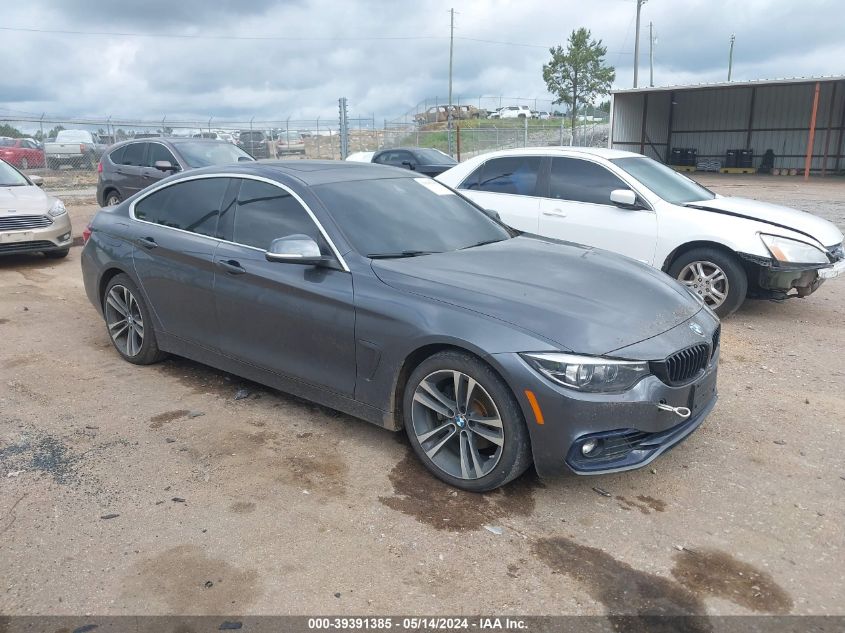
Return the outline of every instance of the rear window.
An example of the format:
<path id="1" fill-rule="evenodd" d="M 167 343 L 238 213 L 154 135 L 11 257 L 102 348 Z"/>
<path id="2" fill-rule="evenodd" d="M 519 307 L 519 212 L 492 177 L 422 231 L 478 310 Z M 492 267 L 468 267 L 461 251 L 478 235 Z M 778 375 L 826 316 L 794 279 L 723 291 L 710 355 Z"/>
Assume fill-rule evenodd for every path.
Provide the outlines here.
<path id="1" fill-rule="evenodd" d="M 214 236 L 222 199 L 229 182 L 229 178 L 206 178 L 181 182 L 164 188 L 142 199 L 136 204 L 134 212 L 137 219 L 208 236 Z"/>
<path id="2" fill-rule="evenodd" d="M 532 196 L 536 195 L 537 182 L 539 175 L 542 158 L 535 156 L 518 156 L 491 159 L 477 169 L 461 184 L 459 188 L 496 193 L 500 193 Z"/>

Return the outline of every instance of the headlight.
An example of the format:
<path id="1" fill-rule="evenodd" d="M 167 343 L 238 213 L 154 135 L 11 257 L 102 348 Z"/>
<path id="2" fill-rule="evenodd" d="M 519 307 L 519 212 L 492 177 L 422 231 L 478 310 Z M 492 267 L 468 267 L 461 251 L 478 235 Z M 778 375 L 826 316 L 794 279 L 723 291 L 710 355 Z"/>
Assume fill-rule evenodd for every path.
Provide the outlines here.
<path id="1" fill-rule="evenodd" d="M 648 374 L 649 370 L 647 362 L 610 359 L 599 357 L 580 356 L 563 353 L 526 353 L 521 355 L 534 369 L 554 382 L 563 386 L 587 392 L 615 392 L 627 390 Z"/>
<path id="2" fill-rule="evenodd" d="M 829 260 L 825 252 L 818 248 L 802 241 L 772 235 L 763 234 L 759 235 L 769 251 L 776 260 L 787 263 L 828 264 Z"/>
<path id="3" fill-rule="evenodd" d="M 66 213 L 66 208 L 61 200 L 56 200 L 48 212 L 49 215 L 53 217 L 57 217 L 62 215 Z"/>

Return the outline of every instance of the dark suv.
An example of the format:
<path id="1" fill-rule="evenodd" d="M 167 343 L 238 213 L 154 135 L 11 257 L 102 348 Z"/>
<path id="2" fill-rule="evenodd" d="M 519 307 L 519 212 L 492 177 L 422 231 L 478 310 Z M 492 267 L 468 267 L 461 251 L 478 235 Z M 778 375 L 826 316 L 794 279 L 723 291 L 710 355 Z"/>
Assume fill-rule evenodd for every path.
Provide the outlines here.
<path id="1" fill-rule="evenodd" d="M 126 141 L 112 146 L 103 156 L 98 165 L 97 201 L 100 206 L 112 206 L 165 177 L 176 172 L 215 165 L 222 165 L 254 160 L 251 156 L 239 148 L 225 141 L 190 138 L 158 138 Z"/>
<path id="2" fill-rule="evenodd" d="M 239 135 L 238 143 L 241 148 L 257 159 L 264 158 L 271 158 L 269 147 L 269 143 L 270 139 L 261 131 L 253 130 L 242 130 Z"/>

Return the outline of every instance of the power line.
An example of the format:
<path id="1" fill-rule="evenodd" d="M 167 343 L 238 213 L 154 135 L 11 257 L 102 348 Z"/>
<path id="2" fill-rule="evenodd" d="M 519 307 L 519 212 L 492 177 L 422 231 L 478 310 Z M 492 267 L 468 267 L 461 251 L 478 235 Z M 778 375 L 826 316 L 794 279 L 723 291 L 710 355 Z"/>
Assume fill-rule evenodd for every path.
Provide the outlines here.
<path id="1" fill-rule="evenodd" d="M 382 41 L 445 40 L 448 36 L 367 36 L 349 37 L 345 36 L 319 37 L 246 36 L 203 34 L 152 33 L 98 31 L 86 31 L 62 29 L 47 29 L 23 27 L 6 27 L 0 26 L 0 31 L 28 33 L 93 36 L 179 39 L 249 41 L 290 41 L 294 42 L 321 41 Z M 547 50 L 553 46 L 469 37 L 455 36 L 454 40 L 458 40 L 489 44 L 542 49 Z M 624 51 L 616 52 L 612 50 L 611 54 L 632 54 Z"/>

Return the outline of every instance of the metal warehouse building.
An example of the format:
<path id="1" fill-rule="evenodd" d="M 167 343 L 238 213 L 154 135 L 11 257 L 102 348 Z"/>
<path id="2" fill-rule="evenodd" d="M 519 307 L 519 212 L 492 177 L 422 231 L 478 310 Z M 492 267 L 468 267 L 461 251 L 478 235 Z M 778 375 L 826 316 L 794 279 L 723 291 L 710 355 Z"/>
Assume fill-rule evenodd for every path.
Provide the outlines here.
<path id="1" fill-rule="evenodd" d="M 610 147 L 642 153 L 668 164 L 677 164 L 680 151 L 685 151 L 699 163 L 709 163 L 712 168 L 731 166 L 727 152 L 742 150 L 753 168 L 767 167 L 762 158 L 768 149 L 775 153 L 772 168 L 805 170 L 820 175 L 838 173 L 845 168 L 843 157 L 843 131 L 845 127 L 845 76 L 804 78 L 618 90 L 612 93 Z"/>

